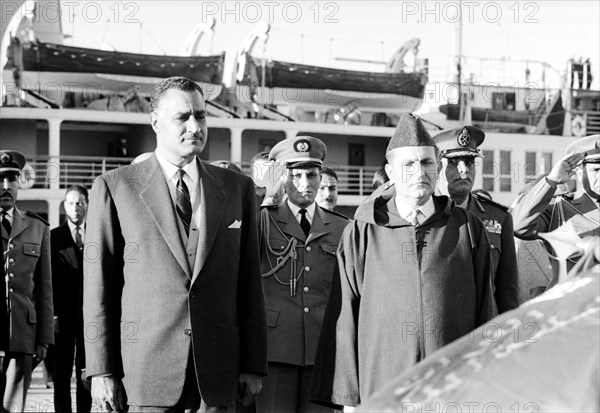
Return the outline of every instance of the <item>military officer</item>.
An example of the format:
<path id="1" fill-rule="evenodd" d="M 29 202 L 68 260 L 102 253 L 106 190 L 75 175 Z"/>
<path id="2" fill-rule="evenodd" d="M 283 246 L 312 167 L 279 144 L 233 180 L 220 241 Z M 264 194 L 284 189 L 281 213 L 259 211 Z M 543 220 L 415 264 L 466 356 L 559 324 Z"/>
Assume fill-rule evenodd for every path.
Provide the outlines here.
<path id="1" fill-rule="evenodd" d="M 45 358 L 48 346 L 53 343 L 53 309 L 50 258 L 50 239 L 48 223 L 36 214 L 28 211 L 23 211 L 15 206 L 18 193 L 18 178 L 25 164 L 25 157 L 18 151 L 0 150 L 0 182 L 2 183 L 0 195 L 0 212 L 2 223 L 2 246 L 4 253 L 3 263 L 5 272 L 8 314 L 9 344 L 3 362 L 3 372 L 0 376 L 0 394 L 3 399 L 4 408 L 13 411 L 24 411 L 27 392 L 30 383 L 33 363 L 38 363 Z"/>
<path id="2" fill-rule="evenodd" d="M 301 412 L 330 411 L 323 407 L 308 403 L 311 378 L 317 345 L 336 261 L 336 249 L 342 233 L 348 221 L 344 216 L 318 206 L 315 200 L 321 180 L 321 169 L 326 153 L 326 146 L 321 140 L 308 136 L 299 136 L 292 139 L 283 140 L 273 147 L 269 154 L 269 160 L 274 161 L 270 167 L 279 172 L 276 178 L 280 177 L 287 196 L 276 206 L 262 208 L 260 212 L 260 237 L 261 269 L 265 294 L 269 335 L 268 357 L 269 365 L 269 375 L 263 382 L 263 388 L 256 400 L 257 412 Z"/>
<path id="3" fill-rule="evenodd" d="M 479 128 L 472 126 L 465 126 L 460 128 L 444 131 L 437 135 L 434 139 L 440 149 L 444 164 L 444 175 L 447 181 L 448 193 L 457 205 L 469 210 L 482 220 L 485 225 L 492 253 L 492 268 L 494 283 L 494 296 L 499 313 L 516 308 L 519 304 L 519 291 L 517 262 L 513 234 L 513 220 L 508 208 L 491 200 L 484 196 L 472 192 L 476 172 L 475 165 L 475 159 L 482 156 L 478 148 L 483 142 L 486 134 Z"/>
<path id="4" fill-rule="evenodd" d="M 549 174 L 539 182 L 528 192 L 517 201 L 513 211 L 515 222 L 515 236 L 521 239 L 528 240 L 537 239 L 540 233 L 550 232 L 570 221 L 580 236 L 593 235 L 600 235 L 600 135 L 592 135 L 575 141 L 566 148 L 566 155 L 555 164 Z M 553 287 L 559 280 L 559 275 L 568 273 L 576 262 L 578 258 L 571 258 L 565 262 L 555 259 L 555 254 L 550 244 L 545 243 L 550 256 L 553 270 L 553 278 L 548 287 Z M 559 185 L 568 182 L 572 175 L 576 175 L 577 187 L 575 192 L 554 196 Z M 573 219 L 576 215 L 584 219 Z"/>

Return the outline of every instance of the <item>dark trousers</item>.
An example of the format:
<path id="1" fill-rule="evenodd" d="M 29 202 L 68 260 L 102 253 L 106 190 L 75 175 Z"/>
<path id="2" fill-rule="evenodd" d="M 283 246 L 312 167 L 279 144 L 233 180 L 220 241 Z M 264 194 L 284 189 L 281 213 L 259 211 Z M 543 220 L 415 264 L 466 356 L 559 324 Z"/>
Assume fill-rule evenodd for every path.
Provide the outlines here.
<path id="1" fill-rule="evenodd" d="M 268 363 L 268 376 L 263 379 L 263 385 L 262 390 L 256 399 L 256 413 L 317 413 L 334 412 L 334 410 L 308 402 L 309 398 L 313 366 L 301 366 L 279 363 Z"/>
<path id="2" fill-rule="evenodd" d="M 63 413 L 72 413 L 71 388 L 71 379 L 73 372 L 73 362 L 75 359 L 76 393 L 76 408 L 78 413 L 89 413 L 91 409 L 91 393 L 85 388 L 81 379 L 81 372 L 85 367 L 85 356 L 83 334 L 83 329 L 64 323 L 55 335 L 54 364 L 54 400 L 56 412 Z"/>

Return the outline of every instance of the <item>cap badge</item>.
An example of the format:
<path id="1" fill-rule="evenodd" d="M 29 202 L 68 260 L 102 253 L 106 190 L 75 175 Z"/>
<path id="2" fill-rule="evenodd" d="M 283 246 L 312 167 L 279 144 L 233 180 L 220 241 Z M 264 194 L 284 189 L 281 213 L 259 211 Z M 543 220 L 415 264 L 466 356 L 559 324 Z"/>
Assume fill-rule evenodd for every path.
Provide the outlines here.
<path id="1" fill-rule="evenodd" d="M 294 150 L 297 152 L 309 152 L 310 150 L 310 146 L 311 146 L 309 141 L 305 139 L 297 140 L 294 144 Z"/>
<path id="2" fill-rule="evenodd" d="M 460 133 L 457 138 L 457 140 L 458 144 L 462 147 L 466 147 L 469 145 L 471 138 L 469 132 L 467 128 L 464 128 Z"/>
<path id="3" fill-rule="evenodd" d="M 11 160 L 11 156 L 9 154 L 5 153 L 0 156 L 0 163 L 5 164 L 5 163 L 9 163 Z"/>

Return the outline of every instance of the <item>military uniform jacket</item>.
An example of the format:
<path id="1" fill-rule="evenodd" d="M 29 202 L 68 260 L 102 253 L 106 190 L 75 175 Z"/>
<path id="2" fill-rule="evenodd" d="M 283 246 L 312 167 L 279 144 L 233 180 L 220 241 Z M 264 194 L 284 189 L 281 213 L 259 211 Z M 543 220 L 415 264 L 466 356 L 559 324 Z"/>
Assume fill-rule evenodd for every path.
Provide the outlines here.
<path id="1" fill-rule="evenodd" d="M 338 254 L 339 271 L 334 277 L 316 358 L 311 391 L 311 400 L 322 404 L 354 406 L 392 379 L 445 345 L 468 333 L 492 318 L 495 311 L 491 289 L 489 242 L 482 222 L 465 209 L 455 207 L 454 202 L 446 197 L 434 197 L 435 213 L 415 228 L 398 214 L 394 201 L 395 187 L 388 189 L 382 187 L 357 209 L 354 221 L 346 227 L 341 239 Z"/>
<path id="2" fill-rule="evenodd" d="M 519 239 L 532 240 L 537 238 L 539 233 L 551 232 L 568 221 L 572 222 L 576 231 L 580 237 L 593 235 L 600 236 L 600 211 L 598 202 L 593 200 L 582 188 L 571 194 L 559 195 L 553 199 L 556 189 L 547 183 L 546 179 L 542 179 L 527 193 L 518 201 L 513 211 L 514 225 L 514 233 Z M 550 245 L 546 243 L 546 247 L 550 252 L 554 278 L 551 283 L 551 287 L 558 281 L 559 262 L 553 258 L 554 254 Z M 577 260 L 567 260 L 567 271 L 571 270 Z M 573 217 L 578 215 L 583 216 L 582 220 L 571 221 Z"/>
<path id="3" fill-rule="evenodd" d="M 36 345 L 43 344 L 54 344 L 52 282 L 50 259 L 50 232 L 47 223 L 35 215 L 28 212 L 21 211 L 15 207 L 13 217 L 12 229 L 10 237 L 2 227 L 3 246 L 8 245 L 7 260 L 7 280 L 10 309 L 9 314 L 9 348 L 11 352 L 18 352 L 30 354 L 34 354 Z"/>
<path id="4" fill-rule="evenodd" d="M 348 220 L 340 215 L 322 208 L 317 205 L 308 238 L 304 233 L 286 201 L 276 207 L 265 208 L 261 209 L 260 238 L 261 270 L 266 302 L 268 330 L 268 361 L 304 366 L 313 364 L 324 313 L 336 262 L 336 252 L 339 240 Z M 297 279 L 294 284 L 291 278 Z"/>
<path id="5" fill-rule="evenodd" d="M 468 204 L 467 209 L 483 221 L 490 242 L 492 277 L 493 275 L 494 296 L 499 314 L 519 306 L 519 280 L 513 230 L 513 222 L 512 217 L 507 208 L 484 197 L 472 194 Z"/>

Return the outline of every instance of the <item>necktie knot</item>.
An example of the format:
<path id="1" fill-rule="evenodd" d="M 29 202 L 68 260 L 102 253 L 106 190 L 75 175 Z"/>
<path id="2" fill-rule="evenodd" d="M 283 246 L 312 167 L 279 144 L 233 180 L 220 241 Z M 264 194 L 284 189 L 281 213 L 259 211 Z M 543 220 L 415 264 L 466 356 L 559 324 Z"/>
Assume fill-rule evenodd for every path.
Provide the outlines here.
<path id="1" fill-rule="evenodd" d="M 418 217 L 420 212 L 418 209 L 414 209 L 409 213 L 407 217 L 407 221 L 411 223 L 411 225 L 416 226 L 420 223 L 419 222 Z"/>
<path id="2" fill-rule="evenodd" d="M 307 210 L 305 209 L 300 209 L 299 212 L 301 216 L 300 225 L 306 237 L 308 235 L 310 231 L 310 224 L 306 216 Z"/>
<path id="3" fill-rule="evenodd" d="M 75 241 L 78 248 L 82 249 L 84 245 L 82 238 L 81 227 L 80 225 L 76 225 L 75 232 Z"/>

